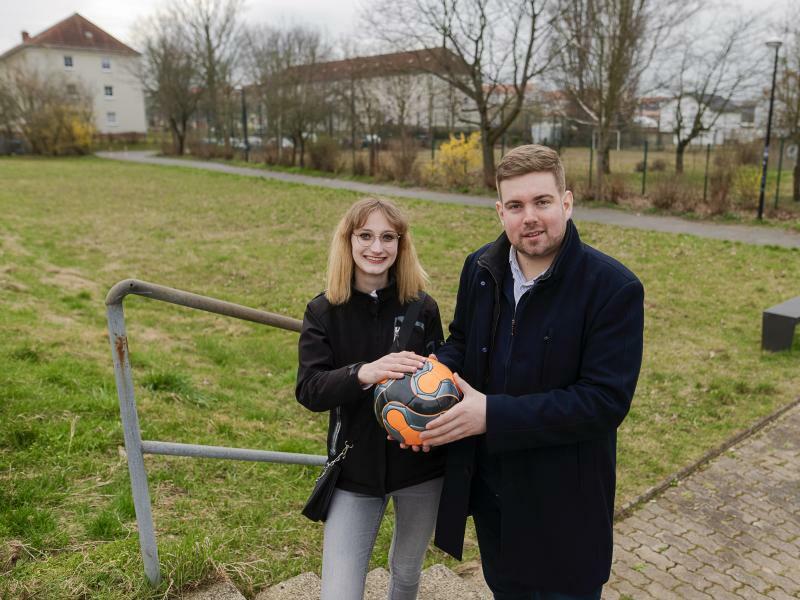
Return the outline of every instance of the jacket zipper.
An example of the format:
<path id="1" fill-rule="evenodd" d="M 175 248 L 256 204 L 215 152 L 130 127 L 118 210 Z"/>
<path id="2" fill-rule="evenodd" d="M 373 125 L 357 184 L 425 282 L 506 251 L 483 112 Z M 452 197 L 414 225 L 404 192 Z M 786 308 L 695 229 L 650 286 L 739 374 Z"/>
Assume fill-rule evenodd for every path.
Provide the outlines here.
<path id="1" fill-rule="evenodd" d="M 337 447 L 338 436 L 340 432 L 341 426 L 341 407 L 337 406 L 335 409 L 335 425 L 330 447 L 329 450 L 329 456 L 335 456 Z"/>

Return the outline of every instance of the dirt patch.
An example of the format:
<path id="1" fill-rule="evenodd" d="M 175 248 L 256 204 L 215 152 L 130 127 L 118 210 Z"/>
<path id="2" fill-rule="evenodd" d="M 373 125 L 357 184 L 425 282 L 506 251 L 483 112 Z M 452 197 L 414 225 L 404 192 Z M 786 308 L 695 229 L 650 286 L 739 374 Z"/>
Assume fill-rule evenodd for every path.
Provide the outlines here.
<path id="1" fill-rule="evenodd" d="M 14 292 L 23 293 L 28 292 L 29 288 L 25 285 L 9 277 L 3 273 L 0 273 L 0 289 L 8 290 Z"/>
<path id="2" fill-rule="evenodd" d="M 98 284 L 87 278 L 77 270 L 53 266 L 49 266 L 46 269 L 48 275 L 39 280 L 43 283 L 56 286 L 63 290 L 70 292 L 93 291 L 98 290 Z"/>
<path id="3" fill-rule="evenodd" d="M 18 236 L 6 233 L 2 233 L 0 236 L 0 245 L 2 246 L 2 250 L 11 254 L 19 256 L 30 256 L 31 254 L 20 242 Z"/>

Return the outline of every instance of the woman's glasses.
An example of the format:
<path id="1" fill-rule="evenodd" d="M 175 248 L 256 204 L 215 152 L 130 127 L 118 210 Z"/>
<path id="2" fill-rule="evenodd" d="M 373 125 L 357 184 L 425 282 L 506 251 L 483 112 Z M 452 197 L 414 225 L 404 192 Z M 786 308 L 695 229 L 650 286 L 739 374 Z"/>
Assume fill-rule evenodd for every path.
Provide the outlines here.
<path id="1" fill-rule="evenodd" d="M 363 230 L 352 234 L 357 240 L 361 246 L 367 247 L 371 246 L 376 238 L 377 236 L 382 246 L 390 246 L 398 241 L 401 236 L 397 233 L 392 231 L 387 231 L 377 234 L 368 230 Z"/>

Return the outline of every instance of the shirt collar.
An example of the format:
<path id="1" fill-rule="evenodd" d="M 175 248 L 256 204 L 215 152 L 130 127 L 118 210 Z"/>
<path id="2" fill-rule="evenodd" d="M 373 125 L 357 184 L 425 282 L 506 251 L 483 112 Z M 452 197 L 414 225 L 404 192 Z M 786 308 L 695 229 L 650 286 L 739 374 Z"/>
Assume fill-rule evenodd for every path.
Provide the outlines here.
<path id="1" fill-rule="evenodd" d="M 530 287 L 550 269 L 547 269 L 530 280 L 526 280 L 521 268 L 518 262 L 516 250 L 512 244 L 509 249 L 509 262 L 513 278 L 517 284 L 523 287 Z"/>

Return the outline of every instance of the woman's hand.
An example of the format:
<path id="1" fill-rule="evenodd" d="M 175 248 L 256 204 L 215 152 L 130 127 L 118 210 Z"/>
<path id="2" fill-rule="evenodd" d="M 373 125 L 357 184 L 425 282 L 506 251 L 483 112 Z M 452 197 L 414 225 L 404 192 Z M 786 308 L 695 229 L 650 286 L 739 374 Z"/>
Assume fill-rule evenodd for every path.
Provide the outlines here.
<path id="1" fill-rule="evenodd" d="M 357 374 L 358 380 L 361 385 L 366 385 L 375 384 L 385 379 L 401 379 L 406 373 L 413 373 L 422 367 L 426 359 L 421 356 L 409 351 L 403 351 L 386 355 L 373 362 L 362 365 Z"/>

